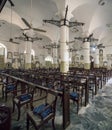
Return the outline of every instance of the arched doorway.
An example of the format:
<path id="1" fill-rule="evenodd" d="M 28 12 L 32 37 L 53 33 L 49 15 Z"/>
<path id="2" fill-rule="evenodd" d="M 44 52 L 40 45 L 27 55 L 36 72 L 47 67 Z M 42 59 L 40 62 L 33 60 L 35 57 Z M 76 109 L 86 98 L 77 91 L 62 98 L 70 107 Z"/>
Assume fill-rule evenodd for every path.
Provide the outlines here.
<path id="1" fill-rule="evenodd" d="M 92 56 L 90 56 L 90 69 L 94 69 L 94 57 Z"/>
<path id="2" fill-rule="evenodd" d="M 6 61 L 7 63 L 7 50 L 6 46 L 1 43 L 0 44 L 0 69 L 3 69 L 5 66 Z"/>
<path id="3" fill-rule="evenodd" d="M 46 68 L 51 68 L 53 63 L 53 57 L 49 55 L 50 56 L 48 56 L 45 58 L 45 62 Z"/>

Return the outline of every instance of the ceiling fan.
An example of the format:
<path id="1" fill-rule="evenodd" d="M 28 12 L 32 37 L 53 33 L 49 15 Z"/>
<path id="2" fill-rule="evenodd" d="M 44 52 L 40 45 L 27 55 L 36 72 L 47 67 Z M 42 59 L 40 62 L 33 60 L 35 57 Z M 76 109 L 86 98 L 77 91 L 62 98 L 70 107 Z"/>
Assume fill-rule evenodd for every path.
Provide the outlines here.
<path id="1" fill-rule="evenodd" d="M 47 49 L 48 50 L 48 54 L 52 53 L 51 52 L 51 47 L 50 47 L 46 45 L 42 47 L 44 48 L 42 49 Z"/>
<path id="2" fill-rule="evenodd" d="M 44 18 L 43 22 L 45 23 L 49 23 L 57 26 L 60 27 L 64 25 L 65 27 L 67 25 L 70 29 L 70 27 L 79 26 L 83 26 L 84 24 L 85 23 L 75 21 L 75 22 L 68 21 L 67 18 L 68 13 L 69 9 L 68 11 L 68 4 L 65 11 L 65 15 L 63 19 L 58 20 L 51 19 L 49 20 L 45 20 Z M 62 21 L 63 20 L 63 24 L 61 23 Z M 66 24 L 69 22 L 69 25 Z"/>
<path id="3" fill-rule="evenodd" d="M 11 38 L 8 40 L 4 40 L 0 39 L 0 41 L 7 42 L 15 44 L 20 44 L 20 43 L 15 41 Z"/>
<path id="4" fill-rule="evenodd" d="M 79 40 L 83 42 L 94 42 L 99 40 L 94 38 L 93 37 L 93 33 L 91 34 L 87 37 L 76 37 L 73 39 Z"/>
<path id="5" fill-rule="evenodd" d="M 59 43 L 58 45 L 55 43 L 47 45 L 44 47 L 49 48 L 59 48 L 60 47 Z"/>
<path id="6" fill-rule="evenodd" d="M 46 45 L 42 47 L 44 48 L 42 49 L 50 49 L 52 48 Z"/>
<path id="7" fill-rule="evenodd" d="M 31 30 L 43 32 L 45 32 L 47 31 L 42 29 L 36 28 L 34 28 L 32 24 L 32 0 L 31 1 L 31 9 L 30 7 L 31 16 L 30 21 L 31 19 L 30 24 L 25 18 L 21 18 L 24 23 L 28 28 L 22 29 L 23 30 Z"/>
<path id="8" fill-rule="evenodd" d="M 99 49 L 104 48 L 106 47 L 101 43 L 102 44 L 94 45 L 90 45 L 90 47 Z"/>
<path id="9" fill-rule="evenodd" d="M 98 49 L 105 48 L 105 47 L 102 43 L 100 44 L 99 44 L 96 46 Z"/>
<path id="10" fill-rule="evenodd" d="M 78 50 L 74 48 L 70 48 L 69 51 L 70 52 L 74 52 L 78 51 Z"/>
<path id="11" fill-rule="evenodd" d="M 68 45 L 76 42 L 74 41 L 76 40 L 71 40 L 73 41 L 66 42 L 67 44 Z"/>
<path id="12" fill-rule="evenodd" d="M 80 47 L 80 48 L 75 49 L 77 48 L 70 48 L 69 51 L 71 52 L 75 52 L 83 50 L 86 50 L 86 48 L 84 48 Z"/>
<path id="13" fill-rule="evenodd" d="M 102 42 L 101 44 L 97 45 L 98 49 L 109 47 L 111 47 L 112 45 L 112 44 L 106 45 L 104 46 Z"/>
<path id="14" fill-rule="evenodd" d="M 28 28 L 22 29 L 23 30 L 31 30 L 31 29 L 35 31 L 46 32 L 46 30 L 41 29 L 37 28 L 33 28 L 32 25 L 32 23 L 28 23 L 28 22 L 25 18 L 21 18 L 22 20 Z"/>
<path id="15" fill-rule="evenodd" d="M 15 39 L 19 39 L 20 40 L 33 42 L 37 40 L 42 40 L 42 38 L 37 37 L 33 37 L 27 36 L 24 32 L 23 35 L 25 37 L 19 36 L 20 37 L 15 37 Z"/>

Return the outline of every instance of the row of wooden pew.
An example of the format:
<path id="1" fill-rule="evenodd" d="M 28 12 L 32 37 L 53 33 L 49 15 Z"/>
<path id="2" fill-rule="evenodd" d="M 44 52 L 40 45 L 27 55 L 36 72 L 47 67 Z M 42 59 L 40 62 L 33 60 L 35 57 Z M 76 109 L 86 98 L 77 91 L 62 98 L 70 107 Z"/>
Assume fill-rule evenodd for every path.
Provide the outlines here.
<path id="1" fill-rule="evenodd" d="M 112 75 L 112 71 L 111 70 L 107 70 L 104 68 L 97 69 L 91 70 L 87 70 L 75 68 L 71 68 L 69 72 L 63 74 L 59 72 L 59 69 L 44 69 L 40 68 L 42 69 L 31 69 L 27 70 L 15 69 L 11 70 L 13 69 L 2 70 L 0 74 L 1 78 L 1 82 L 3 83 L 2 93 L 3 99 L 4 97 L 7 102 L 7 99 L 8 93 L 13 92 L 13 112 L 16 104 L 18 111 L 18 120 L 20 119 L 21 107 L 26 104 L 30 104 L 32 109 L 33 107 L 33 103 L 32 103 L 34 100 L 38 100 L 43 94 L 43 92 L 47 94 L 47 93 L 51 91 L 56 94 L 56 100 L 58 95 L 61 99 L 62 106 L 63 112 L 63 128 L 67 127 L 69 125 L 70 121 L 70 114 L 69 116 L 70 107 L 69 109 L 70 104 L 70 100 L 71 100 L 77 104 L 77 114 L 79 110 L 83 103 L 86 106 L 89 102 L 90 95 L 92 95 L 92 98 L 96 95 L 99 89 L 101 89 Z M 16 100 L 20 98 L 21 100 L 20 95 L 17 94 L 18 90 L 24 98 L 24 93 L 26 96 L 26 101 L 23 100 L 22 104 L 20 101 Z M 38 99 L 34 98 L 33 98 L 36 92 L 39 96 Z M 27 115 L 28 119 L 27 121 L 32 120 L 31 116 Z M 54 126 L 54 115 L 53 117 L 53 128 Z M 28 99 L 27 97 L 28 95 L 30 95 Z M 55 103 L 55 108 L 56 106 L 56 101 Z M 34 122 L 31 123 L 35 124 Z M 29 122 L 28 125 L 26 126 L 29 126 Z M 15 89 L 12 88 L 14 87 Z"/>

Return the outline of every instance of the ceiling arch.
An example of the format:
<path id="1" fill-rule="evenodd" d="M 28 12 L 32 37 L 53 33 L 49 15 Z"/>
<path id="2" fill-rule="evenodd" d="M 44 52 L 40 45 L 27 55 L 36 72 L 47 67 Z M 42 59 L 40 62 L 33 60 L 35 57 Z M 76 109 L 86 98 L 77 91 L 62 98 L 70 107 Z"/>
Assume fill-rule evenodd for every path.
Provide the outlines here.
<path id="1" fill-rule="evenodd" d="M 110 4 L 108 4 L 102 7 L 98 7 L 95 12 L 93 16 L 92 17 L 89 29 L 90 32 L 93 32 L 91 31 L 96 29 L 95 28 L 102 26 L 106 26 L 107 23 L 110 23 L 108 24 L 112 23 L 112 12 L 111 14 L 112 10 L 112 5 Z"/>
<path id="2" fill-rule="evenodd" d="M 20 16 L 18 15 L 20 14 L 16 14 L 18 13 L 13 10 L 12 11 L 12 24 L 14 24 L 20 27 L 21 28 L 25 28 L 26 27 L 24 23 L 22 21 Z M 7 7 L 5 7 L 2 12 L 0 16 L 0 19 L 7 21 L 9 23 L 11 23 L 11 8 Z"/>
<path id="3" fill-rule="evenodd" d="M 58 43 L 60 36 L 60 28 L 57 28 L 59 27 L 48 24 L 43 24 L 43 19 L 60 19 L 60 12 L 65 10 L 66 5 L 68 5 L 69 13 L 68 13 L 70 20 L 71 21 L 75 21 L 84 22 L 85 24 L 82 28 L 77 31 L 79 32 L 75 32 L 73 28 L 71 29 L 70 34 L 70 41 L 73 40 L 74 36 L 82 36 L 82 33 L 91 34 L 89 33 L 94 33 L 94 37 L 99 39 L 99 42 L 103 40 L 107 43 L 107 41 L 111 41 L 111 27 L 107 27 L 107 24 L 112 25 L 112 0 L 105 0 L 105 4 L 103 6 L 99 5 L 99 0 L 32 0 L 32 12 L 31 9 L 31 0 L 12 0 L 15 6 L 13 8 L 13 17 L 12 19 L 14 35 L 17 35 L 22 33 L 21 28 L 26 28 L 26 26 L 22 20 L 21 19 L 21 18 L 25 18 L 29 23 L 32 21 L 33 26 L 41 28 L 47 31 L 46 33 L 36 32 L 37 36 L 40 35 L 47 37 L 50 41 L 57 41 Z M 0 15 L 0 20 L 4 20 L 8 22 L 10 25 L 11 17 L 10 12 L 11 12 L 10 8 L 10 4 L 7 2 Z M 5 30 L 9 30 L 9 25 L 8 27 L 6 23 L 5 25 L 1 26 L 0 33 L 0 39 L 5 36 L 3 35 L 2 35 L 4 31 L 4 27 L 6 28 Z M 7 38 L 9 36 L 7 35 L 6 35 Z M 75 28 L 78 29 L 78 27 Z M 43 41 L 38 41 L 41 42 Z"/>

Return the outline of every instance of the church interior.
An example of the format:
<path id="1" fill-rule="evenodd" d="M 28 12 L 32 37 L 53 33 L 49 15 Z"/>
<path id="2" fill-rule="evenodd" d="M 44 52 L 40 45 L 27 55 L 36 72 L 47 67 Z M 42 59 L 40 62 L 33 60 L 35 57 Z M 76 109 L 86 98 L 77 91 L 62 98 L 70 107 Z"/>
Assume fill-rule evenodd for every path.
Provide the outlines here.
<path id="1" fill-rule="evenodd" d="M 112 78 L 112 5 L 112 0 L 1 0 L 0 3 L 0 130 L 74 130 L 112 130 L 112 111 L 111 113 L 112 105 Z"/>

